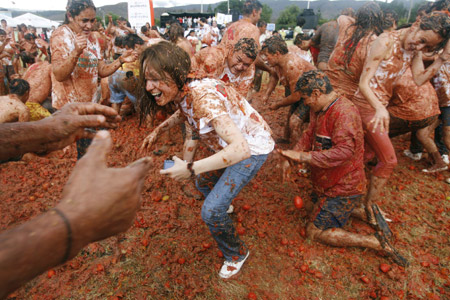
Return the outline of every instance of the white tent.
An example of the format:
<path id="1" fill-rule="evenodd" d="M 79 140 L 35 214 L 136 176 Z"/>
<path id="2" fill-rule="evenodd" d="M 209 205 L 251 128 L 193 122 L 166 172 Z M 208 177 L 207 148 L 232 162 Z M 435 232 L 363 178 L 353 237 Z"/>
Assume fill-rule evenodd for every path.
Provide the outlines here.
<path id="1" fill-rule="evenodd" d="M 60 25 L 59 23 L 39 16 L 30 13 L 26 13 L 17 17 L 13 18 L 18 24 L 20 24 L 24 23 L 24 24 L 33 26 L 37 28 L 51 28 L 51 26 L 55 26 L 56 27 Z"/>
<path id="2" fill-rule="evenodd" d="M 5 19 L 7 21 L 7 25 L 11 27 L 16 27 L 19 23 L 12 18 L 8 16 L 1 14 L 0 15 L 0 20 L 3 19 Z"/>

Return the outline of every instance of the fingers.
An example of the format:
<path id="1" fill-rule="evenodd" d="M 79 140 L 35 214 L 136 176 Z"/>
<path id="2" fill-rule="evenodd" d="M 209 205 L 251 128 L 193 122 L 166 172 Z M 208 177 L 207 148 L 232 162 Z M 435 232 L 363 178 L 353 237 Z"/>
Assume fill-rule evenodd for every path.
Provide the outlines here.
<path id="1" fill-rule="evenodd" d="M 102 130 L 97 133 L 94 138 L 86 153 L 85 157 L 93 162 L 100 162 L 104 165 L 106 165 L 106 155 L 110 150 L 112 146 L 112 140 L 109 132 Z"/>
<path id="2" fill-rule="evenodd" d="M 151 158 L 149 157 L 144 157 L 134 162 L 127 166 L 127 168 L 134 170 L 131 176 L 135 177 L 133 181 L 138 182 L 138 192 L 141 193 L 144 185 L 145 178 L 153 164 Z"/>
<path id="3" fill-rule="evenodd" d="M 73 104 L 64 105 L 63 110 L 66 106 L 68 111 L 69 110 L 77 114 L 82 115 L 94 115 L 96 114 L 103 115 L 106 117 L 110 117 L 111 120 L 117 120 L 118 115 L 116 110 L 110 107 L 95 103 L 71 103 Z"/>
<path id="4" fill-rule="evenodd" d="M 107 124 L 105 116 L 101 115 L 84 115 L 82 116 L 74 116 L 70 119 L 72 119 L 69 124 L 78 128 L 85 128 L 94 127 L 92 128 L 99 127 L 103 127 Z"/>

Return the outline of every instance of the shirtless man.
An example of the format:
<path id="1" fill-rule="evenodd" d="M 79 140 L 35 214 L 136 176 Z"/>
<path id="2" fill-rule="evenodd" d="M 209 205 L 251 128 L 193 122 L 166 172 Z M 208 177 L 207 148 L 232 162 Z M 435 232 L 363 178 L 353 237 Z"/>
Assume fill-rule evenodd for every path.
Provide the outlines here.
<path id="1" fill-rule="evenodd" d="M 184 29 L 179 24 L 175 23 L 173 24 L 172 24 L 169 30 L 169 40 L 173 43 L 180 47 L 188 53 L 191 58 L 195 55 L 195 51 L 191 44 L 184 36 Z"/>
<path id="2" fill-rule="evenodd" d="M 4 19 L 2 19 L 1 22 L 1 29 L 2 29 L 6 32 L 7 36 L 13 40 L 13 42 L 15 38 L 14 35 L 14 29 L 11 27 L 7 26 L 7 21 Z"/>
<path id="3" fill-rule="evenodd" d="M 258 46 L 255 40 L 250 38 L 242 38 L 235 44 L 233 49 L 229 50 L 228 48 L 218 47 L 210 47 L 200 50 L 192 59 L 192 67 L 191 69 L 194 73 L 194 77 L 199 78 L 208 77 L 218 79 L 233 86 L 242 96 L 246 97 L 249 92 L 254 77 L 255 69 L 254 62 L 258 53 Z"/>
<path id="4" fill-rule="evenodd" d="M 221 41 L 220 46 L 232 49 L 235 43 L 236 43 L 242 38 L 253 38 L 258 44 L 260 47 L 259 42 L 260 32 L 256 25 L 259 20 L 262 11 L 262 7 L 261 3 L 257 0 L 246 0 L 243 6 L 242 12 L 243 18 L 240 20 L 233 23 L 227 27 L 224 33 Z"/>
<path id="5" fill-rule="evenodd" d="M 320 50 L 318 57 L 318 61 L 317 68 L 321 70 L 326 70 L 328 61 L 333 50 L 336 44 L 338 36 L 339 28 L 338 24 L 336 20 L 332 20 L 320 26 L 312 38 L 312 45 Z"/>
<path id="6" fill-rule="evenodd" d="M 14 53 L 14 49 L 11 46 L 11 38 L 7 37 L 7 33 L 2 29 L 0 29 L 0 96 L 8 94 L 5 82 L 5 76 L 9 80 L 11 80 L 11 75 L 16 74 L 12 65 L 12 57 Z"/>
<path id="7" fill-rule="evenodd" d="M 127 34 L 131 33 L 135 33 L 132 29 L 127 27 L 127 21 L 125 18 L 121 17 L 117 20 L 117 26 L 115 26 L 111 15 L 108 15 L 109 22 L 107 27 L 105 31 L 106 34 L 112 36 L 113 38 L 111 41 L 112 44 L 113 58 L 115 61 L 124 52 L 123 48 L 119 45 L 117 45 L 121 43 L 116 43 L 116 39 L 120 37 L 120 38 L 124 38 Z"/>
<path id="8" fill-rule="evenodd" d="M 19 122 L 29 122 L 29 112 L 27 107 L 24 103 L 28 100 L 30 86 L 25 80 L 21 79 L 15 79 L 11 81 L 9 86 L 10 94 L 5 96 L 0 96 L 0 123 Z"/>
<path id="9" fill-rule="evenodd" d="M 262 101 L 266 103 L 276 86 L 279 80 L 286 89 L 285 96 L 287 96 L 277 103 L 272 103 L 270 107 L 273 111 L 282 107 L 291 105 L 284 131 L 284 137 L 277 142 L 290 142 L 291 134 L 296 134 L 301 132 L 301 127 L 309 116 L 309 108 L 305 105 L 300 92 L 295 90 L 295 86 L 298 79 L 304 72 L 315 69 L 313 65 L 301 58 L 296 54 L 288 51 L 287 43 L 279 37 L 271 37 L 264 42 L 260 55 L 261 59 L 268 65 L 275 70 L 275 76 L 271 76 L 270 82 Z"/>
<path id="10" fill-rule="evenodd" d="M 25 105 L 29 108 L 30 114 L 30 121 L 36 121 L 44 118 L 49 116 L 50 112 L 46 109 L 42 107 L 42 103 L 50 96 L 51 92 L 52 83 L 51 78 L 51 74 L 52 66 L 46 61 L 41 61 L 30 66 L 22 78 L 29 83 L 30 87 L 30 95 Z"/>

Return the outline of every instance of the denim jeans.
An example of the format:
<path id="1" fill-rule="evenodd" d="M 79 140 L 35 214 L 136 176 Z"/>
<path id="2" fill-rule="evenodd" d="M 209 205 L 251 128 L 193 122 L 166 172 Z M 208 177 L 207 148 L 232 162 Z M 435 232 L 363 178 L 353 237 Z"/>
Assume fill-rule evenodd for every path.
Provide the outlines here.
<path id="1" fill-rule="evenodd" d="M 232 201 L 257 173 L 266 160 L 268 155 L 253 155 L 247 159 L 228 167 L 220 172 L 215 171 L 202 174 L 197 177 L 196 184 L 199 191 L 202 192 L 205 198 L 201 213 L 202 218 L 208 227 L 219 248 L 223 254 L 226 261 L 239 261 L 243 259 L 247 252 L 247 248 L 242 240 L 236 234 L 235 228 L 231 219 L 227 213 L 228 208 Z"/>

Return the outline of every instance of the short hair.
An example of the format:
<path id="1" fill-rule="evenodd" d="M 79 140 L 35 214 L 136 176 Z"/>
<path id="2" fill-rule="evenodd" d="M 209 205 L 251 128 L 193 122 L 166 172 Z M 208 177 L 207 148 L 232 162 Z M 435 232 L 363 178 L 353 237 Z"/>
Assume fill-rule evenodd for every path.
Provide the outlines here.
<path id="1" fill-rule="evenodd" d="M 299 45 L 303 42 L 301 41 L 306 41 L 311 40 L 312 36 L 308 34 L 300 33 L 298 34 L 297 34 L 293 42 L 294 45 Z"/>
<path id="2" fill-rule="evenodd" d="M 205 17 L 201 17 L 200 20 L 202 23 L 206 23 L 207 21 Z"/>
<path id="3" fill-rule="evenodd" d="M 269 51 L 267 52 L 271 54 L 275 54 L 278 52 L 284 55 L 288 53 L 288 48 L 286 42 L 279 36 L 272 36 L 264 41 L 261 51 L 265 51 L 263 50 Z"/>
<path id="4" fill-rule="evenodd" d="M 295 91 L 298 91 L 308 96 L 311 96 L 314 90 L 319 90 L 323 94 L 330 94 L 333 90 L 332 86 L 329 79 L 322 70 L 311 70 L 310 71 L 304 72 L 297 82 Z"/>
<path id="5" fill-rule="evenodd" d="M 243 3 L 242 14 L 245 15 L 250 15 L 252 14 L 254 10 L 258 11 L 262 9 L 263 6 L 262 5 L 258 0 L 246 0 L 244 4 Z"/>
<path id="6" fill-rule="evenodd" d="M 257 56 L 258 52 L 258 46 L 256 42 L 253 38 L 241 38 L 234 46 L 234 51 L 241 51 L 248 57 L 254 60 Z"/>
<path id="7" fill-rule="evenodd" d="M 393 10 L 389 8 L 384 8 L 383 11 L 384 18 L 383 19 L 383 29 L 385 29 L 385 30 L 390 28 L 395 24 L 393 23 L 398 24 L 399 17 L 397 13 Z"/>
<path id="8" fill-rule="evenodd" d="M 127 21 L 127 19 L 123 17 L 120 17 L 116 20 L 121 21 Z"/>
<path id="9" fill-rule="evenodd" d="M 267 26 L 267 23 L 263 20 L 259 20 L 257 24 L 258 29 L 259 28 Z"/>
<path id="10" fill-rule="evenodd" d="M 36 61 L 35 60 L 36 55 L 27 51 L 21 51 L 19 55 L 21 59 L 24 64 L 32 64 Z"/>
<path id="11" fill-rule="evenodd" d="M 141 32 L 144 33 L 148 32 L 148 27 L 145 25 L 141 27 Z"/>
<path id="12" fill-rule="evenodd" d="M 296 22 L 297 26 L 298 26 L 302 27 L 306 22 L 306 20 L 300 13 L 297 17 Z"/>
<path id="13" fill-rule="evenodd" d="M 134 49 L 135 45 L 143 45 L 145 41 L 136 34 L 129 33 L 131 34 L 127 34 L 123 39 L 123 43 L 122 41 L 123 46 L 126 46 L 131 49 Z"/>
<path id="14" fill-rule="evenodd" d="M 6 35 L 6 31 L 5 31 L 2 29 L 0 29 L 0 35 Z"/>
<path id="15" fill-rule="evenodd" d="M 8 22 L 4 19 L 1 19 L 0 23 L 1 22 L 5 22 L 6 23 Z"/>
<path id="16" fill-rule="evenodd" d="M 27 40 L 31 40 L 36 38 L 33 34 L 29 33 L 27 34 L 23 37 Z"/>
<path id="17" fill-rule="evenodd" d="M 120 36 L 117 36 L 114 40 L 114 46 L 119 47 L 123 47 L 124 45 L 124 37 Z"/>
<path id="18" fill-rule="evenodd" d="M 30 86 L 28 82 L 26 80 L 22 79 L 14 79 L 10 81 L 9 89 L 11 94 L 15 94 L 19 96 L 23 96 L 25 94 L 30 90 Z"/>

